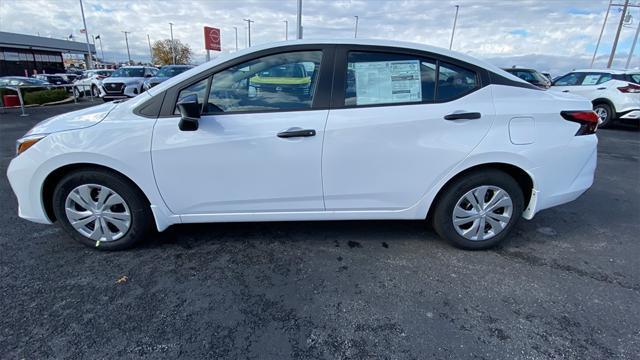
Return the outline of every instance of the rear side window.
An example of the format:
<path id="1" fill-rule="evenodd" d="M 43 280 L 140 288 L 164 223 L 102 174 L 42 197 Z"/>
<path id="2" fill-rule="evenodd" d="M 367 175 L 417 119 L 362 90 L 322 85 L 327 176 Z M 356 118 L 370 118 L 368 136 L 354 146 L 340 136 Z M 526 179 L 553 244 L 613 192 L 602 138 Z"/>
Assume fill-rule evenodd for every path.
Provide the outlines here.
<path id="1" fill-rule="evenodd" d="M 476 72 L 451 64 L 440 62 L 438 68 L 438 84 L 436 100 L 441 101 L 453 100 L 453 99 L 461 97 L 477 88 L 479 84 Z"/>
<path id="2" fill-rule="evenodd" d="M 629 74 L 629 79 L 628 81 L 638 84 L 640 84 L 640 74 L 631 74 L 630 76 Z"/>
<path id="3" fill-rule="evenodd" d="M 611 80 L 612 77 L 611 74 L 603 73 L 586 73 L 581 83 L 581 85 L 585 85 L 586 86 L 591 85 L 595 85 L 603 83 L 607 81 Z"/>
<path id="4" fill-rule="evenodd" d="M 436 72 L 436 64 L 434 60 L 420 58 L 409 55 L 371 52 L 349 52 L 345 88 L 345 106 L 379 105 L 384 104 L 434 102 L 435 94 Z"/>

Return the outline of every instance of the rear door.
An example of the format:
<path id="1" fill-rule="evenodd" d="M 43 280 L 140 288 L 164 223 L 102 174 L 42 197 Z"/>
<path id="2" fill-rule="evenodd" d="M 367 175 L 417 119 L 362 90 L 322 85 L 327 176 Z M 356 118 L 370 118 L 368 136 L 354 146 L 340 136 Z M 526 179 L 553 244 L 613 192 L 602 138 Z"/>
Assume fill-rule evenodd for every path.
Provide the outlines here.
<path id="1" fill-rule="evenodd" d="M 448 172 L 468 155 L 489 130 L 495 114 L 490 88 L 481 86 L 487 77 L 482 69 L 451 59 L 442 59 L 395 49 L 344 46 L 337 53 L 332 104 L 327 123 L 323 150 L 322 169 L 326 210 L 397 210 L 411 207 Z"/>

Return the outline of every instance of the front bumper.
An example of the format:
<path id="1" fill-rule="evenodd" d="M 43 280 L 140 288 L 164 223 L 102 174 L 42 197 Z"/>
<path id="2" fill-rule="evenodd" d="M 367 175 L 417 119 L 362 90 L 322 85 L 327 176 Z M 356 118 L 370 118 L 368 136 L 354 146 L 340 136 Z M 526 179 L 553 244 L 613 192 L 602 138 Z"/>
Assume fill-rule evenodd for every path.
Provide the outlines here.
<path id="1" fill-rule="evenodd" d="M 38 168 L 35 160 L 30 158 L 28 153 L 25 152 L 11 161 L 8 168 L 7 175 L 10 185 L 17 198 L 19 207 L 18 210 L 19 217 L 33 222 L 45 224 L 51 224 L 52 222 L 48 217 L 44 209 L 41 195 L 42 191 L 41 186 L 33 186 L 39 177 L 35 170 Z"/>

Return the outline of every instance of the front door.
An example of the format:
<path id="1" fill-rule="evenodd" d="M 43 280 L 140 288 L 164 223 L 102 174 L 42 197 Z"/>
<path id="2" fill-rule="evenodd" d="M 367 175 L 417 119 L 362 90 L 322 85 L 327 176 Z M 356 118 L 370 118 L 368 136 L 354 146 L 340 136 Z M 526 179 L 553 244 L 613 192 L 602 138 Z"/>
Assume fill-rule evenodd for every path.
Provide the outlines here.
<path id="1" fill-rule="evenodd" d="M 262 212 L 324 211 L 321 177 L 321 160 L 324 131 L 328 110 L 315 109 L 314 98 L 323 51 L 301 51 L 264 56 L 227 68 L 182 89 L 177 98 L 196 93 L 204 107 L 197 131 L 179 131 L 178 126 L 179 116 L 158 119 L 153 133 L 152 158 L 157 184 L 167 206 L 176 214 L 208 214 Z"/>
<path id="2" fill-rule="evenodd" d="M 323 156 L 323 177 L 326 209 L 338 211 L 380 210 L 385 211 L 406 209 L 417 203 L 438 181 L 467 156 L 486 134 L 494 120 L 495 112 L 490 89 L 481 86 L 480 73 L 471 68 L 432 59 L 399 53 L 352 51 L 345 55 L 344 76 L 336 78 L 336 92 L 342 96 L 338 104 L 331 109 L 326 129 Z"/>

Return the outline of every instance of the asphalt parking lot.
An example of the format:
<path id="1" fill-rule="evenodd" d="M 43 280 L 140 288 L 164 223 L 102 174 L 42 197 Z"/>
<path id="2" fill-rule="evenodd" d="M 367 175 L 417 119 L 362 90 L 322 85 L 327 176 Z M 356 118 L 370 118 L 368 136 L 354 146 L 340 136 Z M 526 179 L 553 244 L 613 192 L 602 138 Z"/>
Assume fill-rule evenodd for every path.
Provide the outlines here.
<path id="1" fill-rule="evenodd" d="M 43 118 L 93 104 L 86 103 L 28 109 L 29 117 L 19 117 L 15 109 L 0 114 L 0 359 L 222 358 L 227 359 L 366 359 L 640 359 L 640 132 L 637 127 L 619 127 L 599 131 L 599 161 L 595 185 L 577 201 L 539 213 L 533 221 L 522 221 L 511 239 L 498 249 L 480 252 L 461 251 L 442 241 L 423 222 L 405 221 L 250 223 L 173 226 L 134 250 L 112 253 L 98 252 L 71 241 L 57 226 L 38 225 L 17 218 L 17 203 L 4 174 L 14 153 L 14 140 Z"/>

